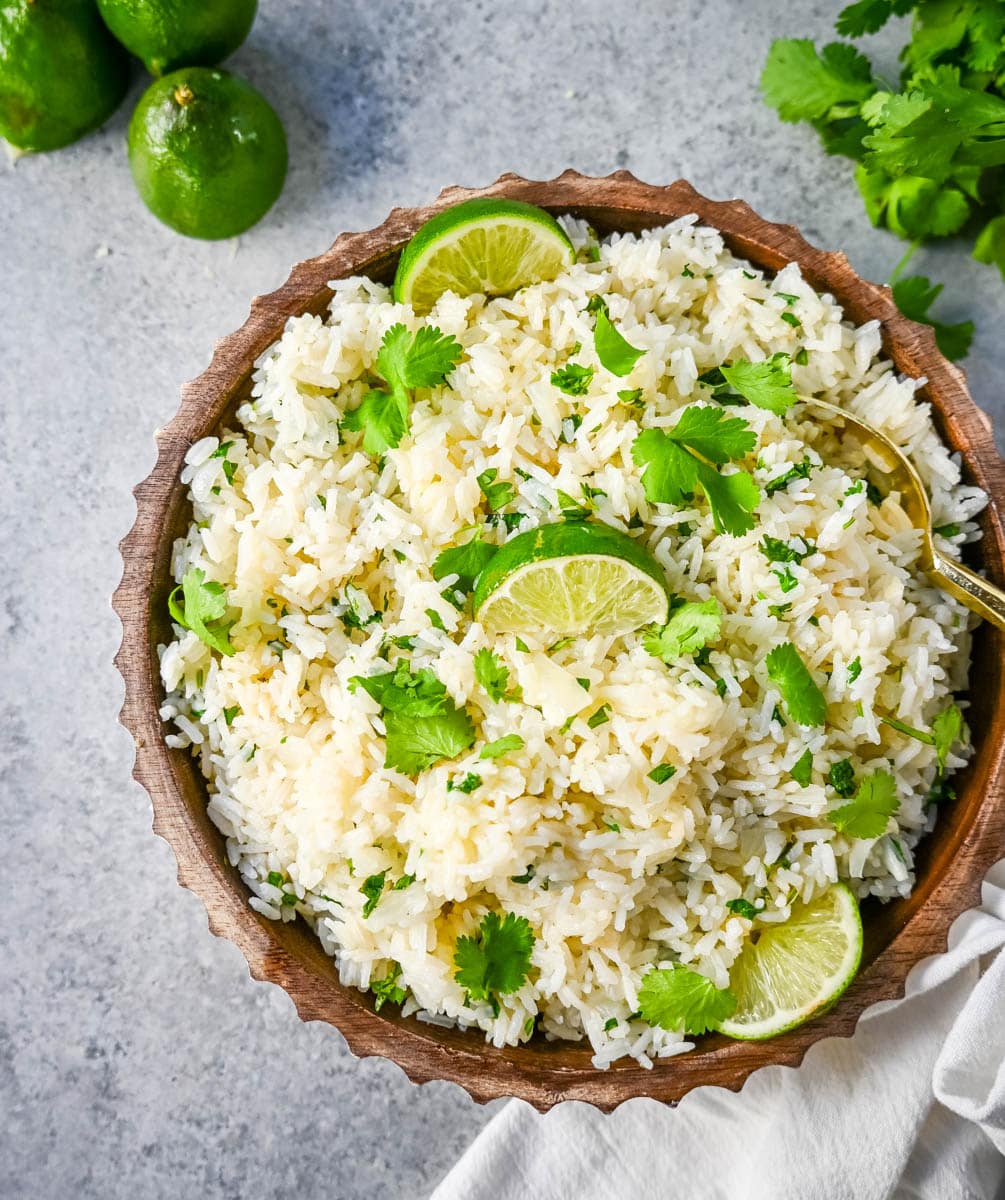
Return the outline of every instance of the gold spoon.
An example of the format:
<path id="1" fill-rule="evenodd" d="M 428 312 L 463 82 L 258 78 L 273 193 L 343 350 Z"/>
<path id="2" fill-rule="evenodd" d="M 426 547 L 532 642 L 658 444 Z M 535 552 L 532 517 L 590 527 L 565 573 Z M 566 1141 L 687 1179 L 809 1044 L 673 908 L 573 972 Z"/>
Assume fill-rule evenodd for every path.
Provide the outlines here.
<path id="1" fill-rule="evenodd" d="M 1005 592 L 978 574 L 939 550 L 934 541 L 931 512 L 926 489 L 914 466 L 905 454 L 883 434 L 844 409 L 813 398 L 801 398 L 801 402 L 832 420 L 842 422 L 845 428 L 860 445 L 870 467 L 884 476 L 888 491 L 899 491 L 901 506 L 913 525 L 921 532 L 921 567 L 940 587 L 981 617 L 1005 630 Z"/>

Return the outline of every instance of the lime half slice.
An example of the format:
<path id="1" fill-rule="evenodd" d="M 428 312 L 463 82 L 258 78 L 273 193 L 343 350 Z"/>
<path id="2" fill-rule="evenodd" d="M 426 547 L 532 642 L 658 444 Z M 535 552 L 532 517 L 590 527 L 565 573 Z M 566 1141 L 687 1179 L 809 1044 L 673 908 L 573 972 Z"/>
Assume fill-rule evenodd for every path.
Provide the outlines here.
<path id="1" fill-rule="evenodd" d="M 811 903 L 797 906 L 784 924 L 764 926 L 744 949 L 730 972 L 730 988 L 737 1000 L 736 1011 L 718 1028 L 727 1036 L 743 1040 L 763 1040 L 793 1029 L 829 1008 L 845 990 L 858 971 L 862 950 L 862 928 L 857 899 L 846 885 L 837 883 Z"/>
<path id="2" fill-rule="evenodd" d="M 520 201 L 488 198 L 468 200 L 434 217 L 418 230 L 402 252 L 394 282 L 394 299 L 411 305 L 416 312 L 427 312 L 444 292 L 449 290 L 463 297 L 477 292 L 491 295 L 508 294 L 525 285 L 554 278 L 576 260 L 573 245 L 556 221 L 546 211 Z"/>
<path id="3" fill-rule="evenodd" d="M 479 577 L 473 595 L 473 613 L 487 631 L 562 636 L 627 633 L 647 624 L 667 622 L 669 603 L 664 573 L 652 556 L 633 539 L 601 523 L 576 521 L 549 524 L 516 536 L 502 546 Z"/>

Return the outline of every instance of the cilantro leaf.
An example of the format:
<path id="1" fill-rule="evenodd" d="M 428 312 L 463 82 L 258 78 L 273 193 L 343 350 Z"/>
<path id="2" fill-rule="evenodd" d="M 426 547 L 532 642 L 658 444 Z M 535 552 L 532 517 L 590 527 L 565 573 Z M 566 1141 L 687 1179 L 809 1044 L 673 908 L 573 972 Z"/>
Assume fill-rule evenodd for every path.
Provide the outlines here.
<path id="1" fill-rule="evenodd" d="M 765 486 L 765 494 L 770 497 L 777 491 L 787 489 L 788 485 L 796 479 L 803 478 L 808 478 L 813 466 L 808 458 L 804 458 L 801 462 L 791 467 L 785 472 L 769 481 Z"/>
<path id="2" fill-rule="evenodd" d="M 395 712 L 403 716 L 426 717 L 437 715 L 452 706 L 445 687 L 430 668 L 423 668 L 413 673 L 406 662 L 400 660 L 394 670 L 367 677 L 354 676 L 349 679 L 350 691 L 355 692 L 360 686 L 386 711 Z"/>
<path id="3" fill-rule="evenodd" d="M 479 574 L 483 571 L 497 551 L 497 547 L 484 543 L 478 535 L 470 542 L 442 551 L 432 563 L 432 574 L 436 581 L 454 575 L 458 576 L 456 587 L 465 592 L 471 591 Z"/>
<path id="4" fill-rule="evenodd" d="M 374 1010 L 379 1012 L 384 1003 L 403 1004 L 406 994 L 405 990 L 396 983 L 401 974 L 401 965 L 393 961 L 386 977 L 380 980 L 370 980 L 370 991 L 375 996 Z"/>
<path id="5" fill-rule="evenodd" d="M 892 285 L 893 297 L 900 311 L 909 318 L 932 327 L 940 350 L 948 359 L 955 360 L 965 357 L 969 350 L 974 331 L 972 320 L 948 325 L 928 316 L 928 311 L 943 289 L 943 284 L 932 285 L 929 279 L 923 276 L 901 278 Z"/>
<path id="6" fill-rule="evenodd" d="M 390 327 L 384 337 L 377 359 L 377 370 L 394 391 L 433 387 L 441 383 L 460 359 L 463 350 L 454 337 L 443 334 L 436 326 L 423 326 L 412 336 L 405 326 L 399 323 Z"/>
<path id="7" fill-rule="evenodd" d="M 677 962 L 668 968 L 651 970 L 643 978 L 638 997 L 639 1013 L 648 1024 L 669 1030 L 676 1030 L 689 1034 L 701 1034 L 715 1028 L 735 1011 L 736 1001 L 730 990 L 717 988 L 707 977 Z"/>
<path id="8" fill-rule="evenodd" d="M 897 810 L 899 803 L 895 779 L 891 773 L 880 770 L 864 778 L 850 802 L 828 812 L 828 817 L 838 830 L 856 838 L 877 838 L 885 832 L 889 819 Z"/>
<path id="9" fill-rule="evenodd" d="M 743 457 L 753 449 L 757 437 L 742 418 L 728 417 L 718 408 L 691 406 L 683 410 L 675 426 L 669 431 L 650 429 L 640 434 L 631 447 L 634 463 L 644 468 L 642 480 L 646 496 L 650 501 L 677 504 L 686 503 L 699 485 L 705 493 L 717 532 L 739 535 L 754 527 L 752 514 L 761 495 L 751 476 L 744 471 L 728 476 L 720 474 L 715 466 Z"/>
<path id="10" fill-rule="evenodd" d="M 423 717 L 408 716 L 395 712 L 386 712 L 384 716 L 386 748 L 385 767 L 413 776 L 442 760 L 454 758 L 472 745 L 475 739 L 474 727 L 466 711 L 451 705 L 437 716 Z"/>
<path id="11" fill-rule="evenodd" d="M 1001 215 L 992 219 L 983 227 L 976 240 L 973 253 L 973 257 L 979 262 L 996 265 L 1005 279 L 1005 215 Z"/>
<path id="12" fill-rule="evenodd" d="M 596 353 L 603 367 L 612 374 L 621 377 L 627 376 L 646 351 L 632 346 L 623 336 L 610 320 L 605 309 L 601 308 L 597 313 L 594 338 Z"/>
<path id="13" fill-rule="evenodd" d="M 574 396 L 582 396 L 587 394 L 589 386 L 594 374 L 594 367 L 573 363 L 568 363 L 563 368 L 557 369 L 551 374 L 551 383 L 565 393 Z"/>
<path id="14" fill-rule="evenodd" d="M 643 635 L 642 643 L 647 652 L 669 664 L 689 655 L 718 640 L 721 629 L 722 611 L 717 600 L 713 598 L 702 602 L 687 602 L 672 610 L 667 624 L 659 628 L 652 628 Z"/>
<path id="15" fill-rule="evenodd" d="M 801 726 L 819 726 L 825 722 L 827 710 L 826 700 L 792 642 L 783 642 L 774 648 L 765 659 L 769 679 L 777 687 L 789 716 Z"/>
<path id="16" fill-rule="evenodd" d="M 779 415 L 784 414 L 799 398 L 795 392 L 791 377 L 790 357 L 784 353 L 776 353 L 769 360 L 758 362 L 740 360 L 721 368 L 722 375 L 732 388 L 751 404 Z"/>
<path id="17" fill-rule="evenodd" d="M 790 777 L 804 788 L 809 786 L 812 777 L 813 763 L 812 752 L 807 748 L 789 770 Z"/>
<path id="18" fill-rule="evenodd" d="M 523 748 L 525 744 L 524 740 L 520 735 L 508 734 L 483 746 L 478 757 L 483 760 L 490 760 L 500 757 L 509 752 Z"/>
<path id="19" fill-rule="evenodd" d="M 819 54 L 810 39 L 779 39 L 772 43 L 761 79 L 761 87 L 767 103 L 776 110 L 783 121 L 790 122 L 819 120 L 833 115 L 836 108 L 850 108 L 852 112 L 875 92 L 869 61 L 850 46 L 839 43 L 828 44 Z"/>
<path id="20" fill-rule="evenodd" d="M 475 1000 L 488 1000 L 498 1012 L 497 996 L 513 993 L 522 986 L 529 972 L 535 937 L 526 918 L 507 913 L 501 919 L 497 913 L 489 912 L 483 917 L 475 936 L 459 936 L 454 951 L 455 981 Z"/>
<path id="21" fill-rule="evenodd" d="M 401 393 L 393 394 L 378 390 L 370 390 L 356 409 L 345 412 L 341 425 L 346 431 L 363 432 L 363 448 L 370 454 L 378 456 L 399 445 L 408 428 L 408 398 Z"/>
<path id="22" fill-rule="evenodd" d="M 511 481 L 496 481 L 498 476 L 498 468 L 489 468 L 477 476 L 477 481 L 485 497 L 491 511 L 495 512 L 512 502 L 516 495 L 516 487 Z"/>
<path id="23" fill-rule="evenodd" d="M 470 794 L 480 786 L 483 781 L 482 777 L 472 772 L 468 772 L 458 783 L 453 780 L 449 780 L 447 784 L 447 791 L 458 791 L 466 794 Z"/>
<path id="24" fill-rule="evenodd" d="M 514 694 L 507 694 L 509 670 L 490 649 L 482 648 L 475 654 L 474 665 L 476 678 L 493 701 L 500 701 L 505 699 L 514 700 L 518 697 Z"/>
<path id="25" fill-rule="evenodd" d="M 376 364 L 377 371 L 388 384 L 388 390 L 371 389 L 357 408 L 344 414 L 341 426 L 348 431 L 363 432 L 363 447 L 368 453 L 379 455 L 399 445 L 408 428 L 408 416 L 411 390 L 418 387 L 432 387 L 440 383 L 460 359 L 462 349 L 456 340 L 433 326 L 423 326 L 413 336 L 402 323 L 390 327 L 384 335 Z"/>
<path id="26" fill-rule="evenodd" d="M 413 776 L 442 760 L 455 757 L 472 744 L 475 737 L 473 725 L 465 710 L 457 708 L 449 698 L 445 686 L 428 667 L 412 673 L 407 663 L 401 662 L 391 671 L 368 677 L 354 676 L 349 681 L 351 691 L 362 687 L 382 706 L 385 729 L 385 767 Z"/>
<path id="27" fill-rule="evenodd" d="M 193 632 L 204 644 L 226 656 L 231 656 L 236 652 L 228 637 L 233 621 L 226 620 L 227 602 L 226 592 L 221 584 L 205 580 L 205 572 L 199 568 L 190 568 L 183 577 L 181 584 L 173 589 L 168 600 L 168 606 L 171 617 L 176 623 Z"/>
<path id="28" fill-rule="evenodd" d="M 837 32 L 843 36 L 853 38 L 876 32 L 895 14 L 901 15 L 911 10 L 916 0 L 857 0 L 839 13 L 836 23 Z"/>
<path id="29" fill-rule="evenodd" d="M 386 876 L 386 870 L 367 877 L 359 890 L 366 899 L 362 911 L 362 915 L 364 919 L 370 916 L 378 904 L 384 889 Z"/>

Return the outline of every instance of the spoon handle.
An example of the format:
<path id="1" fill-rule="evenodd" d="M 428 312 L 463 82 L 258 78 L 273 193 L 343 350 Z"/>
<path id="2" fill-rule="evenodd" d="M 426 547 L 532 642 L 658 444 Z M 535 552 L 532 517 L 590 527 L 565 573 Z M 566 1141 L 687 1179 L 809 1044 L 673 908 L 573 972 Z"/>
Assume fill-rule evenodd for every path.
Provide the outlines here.
<path id="1" fill-rule="evenodd" d="M 1005 629 L 1005 592 L 956 560 L 936 551 L 930 575 L 944 589 L 984 619 L 989 621 L 1001 629 Z"/>

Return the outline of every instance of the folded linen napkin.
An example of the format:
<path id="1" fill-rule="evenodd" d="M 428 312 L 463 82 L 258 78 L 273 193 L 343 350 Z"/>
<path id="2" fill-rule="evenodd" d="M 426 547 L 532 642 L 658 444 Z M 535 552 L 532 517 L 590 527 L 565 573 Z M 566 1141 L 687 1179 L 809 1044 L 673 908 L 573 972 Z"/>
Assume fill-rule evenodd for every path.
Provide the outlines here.
<path id="1" fill-rule="evenodd" d="M 1005 859 L 986 876 L 980 908 L 964 914 L 952 927 L 948 953 L 923 961 L 909 975 L 906 999 L 874 1006 L 863 1017 L 852 1039 L 829 1039 L 812 1047 L 800 1069 L 769 1067 L 754 1074 L 738 1095 L 716 1088 L 697 1088 L 675 1109 L 644 1099 L 630 1101 L 608 1116 L 580 1103 L 565 1103 L 543 1116 L 521 1101 L 512 1101 L 492 1120 L 433 1194 L 432 1200 L 636 1200 L 673 1195 L 697 1200 L 994 1200 L 1005 1173 L 1005 952 Z"/>

